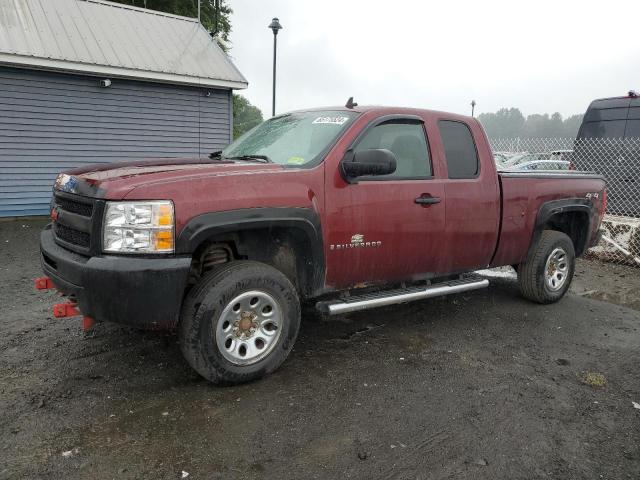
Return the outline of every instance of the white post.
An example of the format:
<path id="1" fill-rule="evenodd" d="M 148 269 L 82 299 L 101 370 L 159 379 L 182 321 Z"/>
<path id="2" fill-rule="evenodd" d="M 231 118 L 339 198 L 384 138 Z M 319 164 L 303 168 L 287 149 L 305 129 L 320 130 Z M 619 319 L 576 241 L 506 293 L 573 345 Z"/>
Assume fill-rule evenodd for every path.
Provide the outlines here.
<path id="1" fill-rule="evenodd" d="M 199 24 L 201 21 L 201 3 L 200 5 L 201 0 L 198 0 L 198 18 Z"/>

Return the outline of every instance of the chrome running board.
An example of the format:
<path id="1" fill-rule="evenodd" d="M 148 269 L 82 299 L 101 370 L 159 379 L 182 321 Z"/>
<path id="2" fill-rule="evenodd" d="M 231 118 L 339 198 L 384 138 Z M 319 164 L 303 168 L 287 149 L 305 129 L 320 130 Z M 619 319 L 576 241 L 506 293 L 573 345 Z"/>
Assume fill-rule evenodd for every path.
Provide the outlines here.
<path id="1" fill-rule="evenodd" d="M 323 301 L 317 303 L 316 307 L 319 311 L 331 315 L 335 315 L 395 304 L 405 303 L 413 301 L 483 288 L 489 286 L 489 280 L 476 276 L 424 286 L 402 288 L 349 297 L 343 300 Z"/>

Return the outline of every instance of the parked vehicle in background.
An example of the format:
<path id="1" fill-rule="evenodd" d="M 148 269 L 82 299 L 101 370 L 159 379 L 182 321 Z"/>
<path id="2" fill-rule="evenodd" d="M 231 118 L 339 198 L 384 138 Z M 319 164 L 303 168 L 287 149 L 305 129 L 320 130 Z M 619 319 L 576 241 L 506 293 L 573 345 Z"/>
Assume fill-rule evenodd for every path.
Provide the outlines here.
<path id="1" fill-rule="evenodd" d="M 518 164 L 530 161 L 539 160 L 539 154 L 532 153 L 528 152 L 520 152 L 518 153 L 513 153 L 507 158 L 498 165 L 500 169 L 509 169 L 514 166 Z"/>
<path id="2" fill-rule="evenodd" d="M 568 160 L 570 159 L 572 154 L 573 154 L 573 150 L 569 149 L 565 149 L 561 150 L 555 150 L 550 152 L 549 155 L 548 159 L 551 160 Z"/>
<path id="3" fill-rule="evenodd" d="M 630 91 L 627 96 L 606 98 L 594 100 L 589 106 L 583 118 L 583 121 L 577 135 L 577 138 L 640 138 L 640 98 L 635 91 Z"/>
<path id="4" fill-rule="evenodd" d="M 209 159 L 158 160 L 87 167 L 60 174 L 53 189 L 52 222 L 41 234 L 42 268 L 58 290 L 70 296 L 85 317 L 148 328 L 178 328 L 181 348 L 189 364 L 204 377 L 215 383 L 237 383 L 256 379 L 276 369 L 291 351 L 300 327 L 301 301 L 314 302 L 318 310 L 333 315 L 486 287 L 489 281 L 470 273 L 481 268 L 512 265 L 517 269 L 522 296 L 539 303 L 553 303 L 564 296 L 572 280 L 576 258 L 597 242 L 606 203 L 605 181 L 599 175 L 567 172 L 497 172 L 487 137 L 476 118 L 412 108 L 355 107 L 350 101 L 346 107 L 291 112 L 267 120 Z"/>
<path id="5" fill-rule="evenodd" d="M 630 91 L 627 96 L 606 98 L 595 100 L 589 105 L 576 138 L 571 159 L 578 170 L 598 172 L 607 178 L 609 187 L 609 197 L 608 212 L 615 215 L 640 216 L 635 205 L 640 197 L 640 98 L 636 92 Z M 600 141 L 594 143 L 593 139 L 608 139 L 612 142 Z"/>
<path id="6" fill-rule="evenodd" d="M 500 166 L 505 163 L 516 154 L 512 153 L 514 152 L 493 152 L 494 159 L 497 165 Z"/>
<path id="7" fill-rule="evenodd" d="M 505 171 L 530 170 L 549 170 L 553 171 L 562 170 L 575 170 L 575 167 L 569 159 L 571 150 L 559 150 L 548 153 L 532 153 L 526 152 L 513 155 L 509 158 L 500 162 L 496 161 L 498 170 Z"/>

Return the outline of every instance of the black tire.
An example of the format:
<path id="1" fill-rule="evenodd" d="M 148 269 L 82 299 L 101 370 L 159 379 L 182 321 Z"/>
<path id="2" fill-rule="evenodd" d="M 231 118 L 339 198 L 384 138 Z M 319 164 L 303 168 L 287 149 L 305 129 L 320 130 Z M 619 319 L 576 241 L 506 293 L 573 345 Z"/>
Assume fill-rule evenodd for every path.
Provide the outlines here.
<path id="1" fill-rule="evenodd" d="M 286 276 L 276 269 L 266 264 L 250 261 L 237 261 L 226 264 L 204 276 L 191 290 L 184 301 L 179 328 L 179 341 L 182 352 L 187 361 L 198 373 L 211 382 L 221 385 L 237 384 L 252 381 L 276 370 L 286 359 L 292 348 L 300 327 L 300 303 L 295 288 Z M 218 346 L 217 340 L 219 320 L 225 308 L 239 295 L 254 290 L 264 292 L 277 301 L 282 314 L 279 336 L 266 356 L 249 365 L 238 365 L 228 360 Z"/>
<path id="2" fill-rule="evenodd" d="M 543 304 L 547 304 L 555 302 L 561 299 L 569 288 L 575 271 L 575 250 L 571 240 L 565 233 L 549 230 L 544 230 L 541 235 L 535 247 L 525 262 L 521 263 L 517 270 L 520 289 L 523 296 L 528 299 Z M 548 285 L 545 274 L 549 258 L 558 249 L 562 249 L 566 254 L 566 273 L 562 275 L 563 282 L 556 290 Z"/>

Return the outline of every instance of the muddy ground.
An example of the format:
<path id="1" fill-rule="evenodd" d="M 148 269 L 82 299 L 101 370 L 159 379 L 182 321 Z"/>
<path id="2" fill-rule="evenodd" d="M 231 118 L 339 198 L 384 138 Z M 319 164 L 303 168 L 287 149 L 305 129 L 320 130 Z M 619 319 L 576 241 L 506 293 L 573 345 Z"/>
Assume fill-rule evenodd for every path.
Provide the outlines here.
<path id="1" fill-rule="evenodd" d="M 57 296 L 33 291 L 32 279 L 39 274 L 37 243 L 39 222 L 0 222 L 0 275 L 2 315 L 0 319 L 0 478 L 87 479 L 253 479 L 337 479 L 354 478 L 425 479 L 640 478 L 640 411 L 633 402 L 640 403 L 640 269 L 580 261 L 573 293 L 554 306 L 538 306 L 521 299 L 513 279 L 496 277 L 486 290 L 323 321 L 307 317 L 293 353 L 280 370 L 262 381 L 238 387 L 214 388 L 200 378 L 184 363 L 173 335 L 101 325 L 85 336 L 78 320 L 51 320 L 50 307 Z"/>

